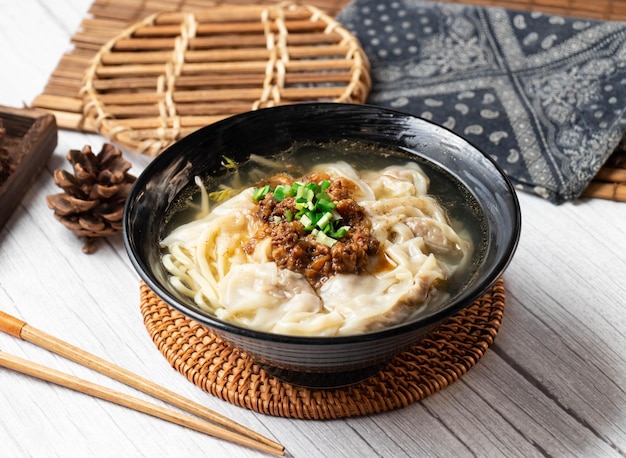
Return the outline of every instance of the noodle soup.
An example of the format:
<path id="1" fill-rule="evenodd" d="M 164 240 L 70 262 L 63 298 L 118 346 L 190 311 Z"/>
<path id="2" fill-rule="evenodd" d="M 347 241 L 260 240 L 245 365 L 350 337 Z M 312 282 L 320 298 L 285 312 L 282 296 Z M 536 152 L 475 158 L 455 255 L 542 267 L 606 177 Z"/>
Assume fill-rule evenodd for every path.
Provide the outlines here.
<path id="1" fill-rule="evenodd" d="M 199 177 L 178 196 L 161 238 L 162 262 L 174 290 L 201 311 L 241 327 L 276 334 L 298 336 L 348 336 L 380 331 L 436 312 L 461 291 L 473 274 L 473 268 L 484 255 L 482 213 L 474 196 L 448 172 L 413 154 L 360 141 L 347 140 L 321 143 L 302 142 L 272 156 L 252 156 L 244 162 L 235 164 L 225 154 L 222 174 Z"/>
<path id="2" fill-rule="evenodd" d="M 246 112 L 203 127 L 168 148 L 148 164 L 131 189 L 124 211 L 123 238 L 130 260 L 147 287 L 165 303 L 252 358 L 268 374 L 296 385 L 329 388 L 355 383 L 377 373 L 392 358 L 429 335 L 447 319 L 462 311 L 473 314 L 475 301 L 490 290 L 507 267 L 517 247 L 522 219 L 514 188 L 500 167 L 489 157 L 468 142 L 445 128 L 409 114 L 368 105 L 332 103 L 292 104 Z M 331 289 L 334 276 L 353 276 L 355 282 L 331 290 L 356 296 L 382 285 L 380 280 L 398 264 L 410 272 L 418 263 L 385 262 L 386 240 L 375 242 L 370 237 L 386 226 L 359 218 L 373 207 L 357 196 L 357 205 L 344 207 L 341 189 L 323 188 L 340 210 L 350 208 L 339 221 L 333 219 L 327 235 L 344 243 L 356 240 L 352 225 L 362 232 L 368 263 L 356 254 L 353 267 L 348 261 L 328 269 L 313 262 L 327 254 L 315 248 L 298 264 L 299 255 L 290 258 L 264 239 L 287 241 L 287 252 L 306 247 L 313 231 L 303 234 L 303 243 L 287 239 L 290 229 L 285 223 L 274 228 L 270 222 L 287 214 L 285 201 L 275 204 L 261 199 L 274 194 L 279 181 L 267 179 L 287 171 L 292 178 L 283 184 L 297 187 L 296 181 L 313 173 L 313 164 L 347 164 L 367 187 L 374 189 L 367 176 L 381 177 L 384 168 L 416 164 L 429 180 L 427 193 L 435 198 L 448 218 L 447 224 L 463 242 L 462 257 L 429 248 L 423 253 L 408 251 L 408 255 L 427 256 L 433 252 L 447 263 L 447 279 L 437 278 L 425 302 L 395 299 L 376 300 L 376 293 L 351 308 L 360 313 L 382 304 L 388 306 L 389 314 L 350 317 L 342 303 L 335 303 L 335 317 L 343 312 L 345 324 L 323 327 L 319 335 L 306 323 L 319 303 L 317 287 Z M 275 295 L 264 295 L 265 305 L 246 293 L 240 295 L 239 309 L 228 322 L 226 315 L 235 310 L 216 301 L 207 300 L 212 292 L 197 293 L 194 282 L 213 283 L 197 273 L 205 269 L 225 277 L 237 262 L 235 270 L 256 272 L 256 265 L 276 263 L 278 296 L 306 296 L 294 288 L 285 288 L 280 276 L 294 281 L 310 300 L 300 319 L 284 320 L 277 328 Z M 206 250 L 181 249 L 183 259 L 204 261 L 192 269 L 166 258 L 176 231 L 202 231 L 202 218 L 218 217 L 239 199 L 257 214 L 258 223 L 239 232 L 222 223 L 211 244 L 224 250 L 217 263 L 207 262 Z M 240 275 L 232 296 L 254 287 L 253 275 Z M 410 232 L 398 229 L 388 242 L 400 242 Z M 342 225 L 349 225 L 348 239 L 343 240 Z M 260 200 L 247 199 L 244 192 L 250 192 Z M 251 221 L 242 210 L 238 212 L 243 220 Z M 271 184 L 267 194 L 260 190 L 267 184 Z M 174 276 L 163 265 L 170 262 Z M 226 234 L 234 232 L 239 244 Z M 200 190 L 205 191 L 205 207 Z M 160 244 L 169 238 L 167 247 Z"/>

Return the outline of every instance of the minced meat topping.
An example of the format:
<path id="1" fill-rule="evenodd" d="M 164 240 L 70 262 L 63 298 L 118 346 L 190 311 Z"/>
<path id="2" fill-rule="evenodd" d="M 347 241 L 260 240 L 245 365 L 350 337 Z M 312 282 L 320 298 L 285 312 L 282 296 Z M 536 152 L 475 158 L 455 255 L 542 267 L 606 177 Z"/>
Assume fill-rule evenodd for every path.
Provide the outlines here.
<path id="1" fill-rule="evenodd" d="M 300 220 L 291 217 L 297 210 L 295 196 L 284 197 L 280 202 L 274 198 L 271 191 L 258 200 L 256 215 L 263 223 L 258 231 L 245 247 L 247 253 L 252 253 L 258 241 L 270 237 L 271 241 L 271 252 L 270 257 L 279 267 L 303 274 L 313 287 L 319 287 L 330 277 L 338 273 L 358 273 L 363 271 L 368 263 L 369 257 L 378 253 L 380 243 L 371 233 L 371 223 L 365 214 L 363 207 L 351 197 L 355 184 L 346 178 L 332 179 L 326 173 L 313 173 L 296 180 L 302 183 L 320 183 L 325 180 L 331 183 L 325 191 L 334 204 L 334 213 L 339 215 L 342 227 L 349 227 L 332 245 L 320 243 L 319 237 L 308 231 Z M 284 174 L 268 179 L 269 184 L 293 185 L 296 181 L 291 176 Z"/>

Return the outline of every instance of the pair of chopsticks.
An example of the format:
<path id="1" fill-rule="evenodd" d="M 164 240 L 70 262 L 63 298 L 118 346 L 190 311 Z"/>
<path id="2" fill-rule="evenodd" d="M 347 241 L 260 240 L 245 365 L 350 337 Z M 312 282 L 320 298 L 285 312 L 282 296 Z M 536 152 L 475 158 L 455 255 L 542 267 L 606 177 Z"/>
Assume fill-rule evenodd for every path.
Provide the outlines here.
<path id="1" fill-rule="evenodd" d="M 208 421 L 169 409 L 56 370 L 0 351 L 0 366 L 62 386 L 175 423 L 218 438 L 274 455 L 283 456 L 285 452 L 282 445 L 253 431 L 229 419 L 140 376 L 35 328 L 19 319 L 0 311 L 0 331 L 34 344 L 139 390 L 154 397 L 200 417 Z"/>

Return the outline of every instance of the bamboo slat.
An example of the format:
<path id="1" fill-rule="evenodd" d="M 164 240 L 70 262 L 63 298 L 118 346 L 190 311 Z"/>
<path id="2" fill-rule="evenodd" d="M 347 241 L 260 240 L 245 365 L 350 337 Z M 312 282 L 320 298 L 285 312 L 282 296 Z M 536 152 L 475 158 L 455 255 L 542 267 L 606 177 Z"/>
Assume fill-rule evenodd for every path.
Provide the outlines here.
<path id="1" fill-rule="evenodd" d="M 198 0 L 95 0 L 89 11 L 89 16 L 83 20 L 79 29 L 72 38 L 73 49 L 64 55 L 50 77 L 42 93 L 35 98 L 31 105 L 55 113 L 60 128 L 94 130 L 94 120 L 83 119 L 83 101 L 80 92 L 83 82 L 84 74 L 91 60 L 104 45 L 133 23 L 139 21 L 152 14 L 164 11 L 194 12 L 199 14 L 208 8 L 215 14 L 213 7 L 223 5 L 238 5 L 235 13 L 230 13 L 231 18 L 241 20 L 241 10 L 252 4 L 254 11 L 258 13 L 259 5 L 272 5 L 277 1 L 247 0 L 232 0 L 220 1 Z M 215 49 L 232 47 L 234 40 L 241 46 L 264 46 L 266 38 L 262 35 L 238 34 L 224 34 L 216 36 L 198 36 L 190 38 L 189 49 Z M 119 39 L 115 45 L 114 51 L 156 50 L 174 47 L 174 37 L 151 37 Z M 315 30 L 311 32 L 302 32 L 288 36 L 288 42 L 292 45 L 337 43 L 342 38 L 334 31 Z M 307 4 L 317 7 L 332 17 L 338 13 L 349 0 L 309 0 Z M 163 17 L 164 22 L 177 20 L 177 14 L 169 15 Z M 319 78 L 299 83 L 308 83 L 320 82 Z M 221 15 L 227 15 L 230 9 L 222 9 Z M 337 80 L 333 73 L 333 82 L 346 80 Z M 107 90 L 102 85 L 98 90 Z M 299 82 L 294 80 L 292 85 Z"/>
<path id="2" fill-rule="evenodd" d="M 163 16 L 160 24 L 164 25 L 180 22 L 180 12 L 193 12 L 208 20 L 215 12 L 217 6 L 237 5 L 237 12 L 228 8 L 221 9 L 222 21 L 227 17 L 244 23 L 238 9 L 257 10 L 260 5 L 275 5 L 277 0 L 95 0 L 72 40 L 73 49 L 62 57 L 44 89 L 32 102 L 32 107 L 47 110 L 55 115 L 60 128 L 89 131 L 96 131 L 96 119 L 84 115 L 84 105 L 81 93 L 84 75 L 91 61 L 104 45 L 131 25 L 153 14 L 166 11 L 178 11 Z M 481 6 L 496 6 L 521 10 L 534 10 L 577 17 L 610 20 L 626 20 L 626 0 L 438 0 L 449 3 L 464 3 Z M 607 164 L 582 196 L 626 201 L 623 190 L 625 183 L 621 173 L 626 173 L 625 151 L 618 148 L 609 161 L 618 165 Z M 177 82 L 177 88 L 202 87 L 207 85 L 201 78 L 219 79 L 215 87 L 253 86 L 264 80 L 258 69 L 239 71 L 229 84 L 229 74 L 220 72 L 203 75 L 203 63 L 191 73 L 180 77 Z M 225 33 L 214 36 L 196 36 L 189 39 L 188 50 L 217 50 L 231 47 L 235 40 L 241 48 L 265 46 L 265 37 L 257 33 Z M 175 36 L 163 37 L 147 32 L 147 36 L 117 39 L 113 50 L 117 52 L 155 51 L 175 48 Z M 340 43 L 341 38 L 335 31 L 317 30 L 299 30 L 287 36 L 288 45 L 324 45 Z M 292 68 L 293 72 L 285 75 L 286 85 L 322 83 L 324 79 L 315 71 Z M 307 0 L 305 4 L 317 7 L 333 18 L 350 0 Z M 204 113 L 208 120 L 218 116 L 219 104 L 198 103 L 196 107 L 185 106 L 183 117 L 193 111 L 196 116 L 202 116 L 201 109 L 214 108 Z M 102 79 L 93 83 L 96 90 L 105 92 L 119 90 L 128 80 L 120 76 L 115 82 Z M 158 86 L 156 76 L 141 82 L 142 75 L 127 78 L 134 81 L 129 87 L 139 90 Z M 346 77 L 350 75 L 349 69 L 335 69 L 327 75 L 327 82 L 347 84 Z M 608 175 L 605 169 L 618 170 Z M 296 14 L 290 18 L 295 22 L 298 18 Z"/>
<path id="3" fill-rule="evenodd" d="M 364 103 L 370 89 L 369 63 L 357 40 L 334 19 L 315 7 L 283 2 L 270 6 L 257 5 L 217 7 L 196 12 L 166 12 L 154 14 L 127 27 L 100 48 L 85 71 L 80 93 L 84 96 L 82 110 L 85 118 L 93 120 L 96 130 L 115 143 L 136 152 L 155 156 L 172 143 L 213 119 L 220 119 L 237 113 L 290 102 L 325 101 Z M 198 39 L 206 46 L 208 40 L 226 36 L 231 42 L 222 41 L 219 48 L 198 47 Z M 209 114 L 188 108 L 194 104 L 210 107 Z M 300 33 L 306 36 L 301 40 L 289 40 Z M 326 32 L 336 37 L 334 42 L 327 40 Z M 324 37 L 319 44 L 311 40 L 316 37 Z M 152 40 L 159 40 L 161 47 L 154 47 Z M 247 38 L 246 44 L 239 40 L 239 36 Z M 124 48 L 116 46 L 121 40 Z"/>

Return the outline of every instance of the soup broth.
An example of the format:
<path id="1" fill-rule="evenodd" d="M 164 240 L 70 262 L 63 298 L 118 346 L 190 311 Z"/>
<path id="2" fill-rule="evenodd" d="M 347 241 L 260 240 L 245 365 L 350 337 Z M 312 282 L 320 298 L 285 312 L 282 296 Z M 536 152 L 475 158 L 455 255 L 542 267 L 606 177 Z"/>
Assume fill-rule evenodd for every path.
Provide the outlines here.
<path id="1" fill-rule="evenodd" d="M 171 276 L 173 288 L 202 311 L 244 327 L 283 334 L 325 336 L 373 332 L 400 324 L 437 311 L 456 295 L 471 278 L 486 249 L 481 243 L 485 229 L 481 209 L 473 195 L 446 170 L 419 156 L 399 149 L 349 140 L 321 143 L 310 142 L 294 144 L 289 150 L 261 156 L 251 154 L 248 160 L 235 164 L 224 154 L 222 174 L 201 177 L 181 192 L 168 215 L 163 234 L 163 263 Z M 184 248 L 172 243 L 173 239 L 200 237 L 204 228 L 200 222 L 212 212 L 227 214 L 229 206 L 238 199 L 243 202 L 244 211 L 235 206 L 234 213 L 249 213 L 246 221 L 235 218 L 220 230 L 226 241 L 218 242 L 219 233 L 210 233 L 216 243 L 232 243 L 232 237 L 241 238 L 236 244 L 241 245 L 254 235 L 253 208 L 250 197 L 241 197 L 275 174 L 286 172 L 296 180 L 312 172 L 312 164 L 342 165 L 337 169 L 357 173 L 356 182 L 365 174 L 374 186 L 381 186 L 379 171 L 394 170 L 389 176 L 402 175 L 395 167 L 408 167 L 412 175 L 426 176 L 427 191 L 422 196 L 430 207 L 432 200 L 437 208 L 431 218 L 446 220 L 428 223 L 429 233 L 449 233 L 450 243 L 460 247 L 450 249 L 410 239 L 397 246 L 407 246 L 394 255 L 393 240 L 381 240 L 383 246 L 392 247 L 378 257 L 393 265 L 384 267 L 382 262 L 371 260 L 370 267 L 363 272 L 336 275 L 339 279 L 327 279 L 311 289 L 298 277 L 299 273 L 272 267 L 262 279 L 259 265 L 276 264 L 272 257 L 260 259 L 258 253 L 244 258 L 241 252 L 231 252 L 232 259 L 220 258 L 210 269 L 206 264 L 206 246 L 193 243 Z M 409 294 L 390 293 L 396 303 L 381 308 L 382 316 L 375 318 L 369 315 L 355 320 L 354 324 L 345 324 L 346 317 L 359 313 L 370 314 L 383 302 L 364 298 L 344 309 L 336 303 L 327 310 L 324 297 L 341 302 L 344 293 L 338 290 L 364 290 L 386 275 L 384 268 L 391 269 L 408 253 L 414 253 L 418 246 L 426 252 L 408 260 L 406 271 L 416 274 L 407 287 L 413 291 Z M 391 213 L 400 211 L 390 203 L 414 202 L 401 196 L 382 204 L 363 199 L 365 214 L 377 213 L 372 226 L 372 233 L 387 234 L 387 238 L 401 237 L 390 227 L 381 230 L 389 217 L 382 207 L 388 208 Z M 256 291 L 249 292 L 248 284 L 253 282 L 278 288 L 265 295 L 258 296 Z M 207 284 L 220 282 L 236 266 L 240 278 L 227 287 Z M 220 300 L 225 295 L 236 297 L 225 312 L 221 307 Z M 289 316 L 287 324 L 268 326 L 281 313 Z M 381 298 L 395 287 L 386 285 L 378 287 L 372 286 L 370 293 L 382 291 Z M 414 266 L 423 263 L 424 280 L 414 272 Z M 427 284 L 426 291 L 415 292 L 420 282 Z M 211 279 L 201 278 L 203 272 L 210 272 Z M 279 304 L 273 296 L 280 296 L 285 300 Z M 417 218 L 408 225 L 415 230 Z M 212 293 L 206 294 L 207 288 L 214 288 Z M 198 267 L 182 266 L 187 262 Z M 231 228 L 239 223 L 241 230 Z M 255 302 L 260 305 L 254 313 Z M 430 269 L 430 263 L 439 264 Z"/>

